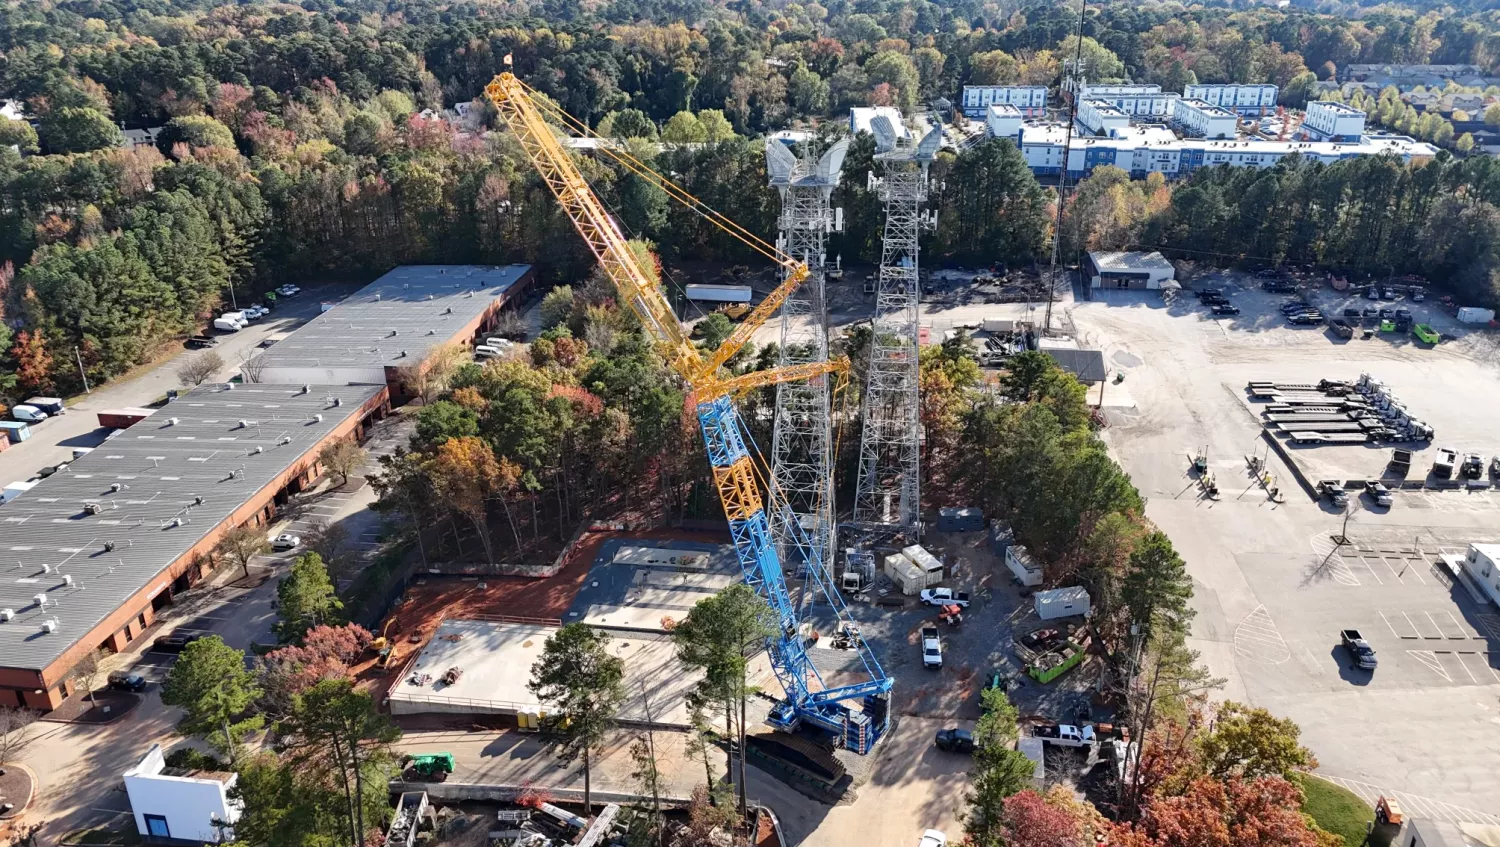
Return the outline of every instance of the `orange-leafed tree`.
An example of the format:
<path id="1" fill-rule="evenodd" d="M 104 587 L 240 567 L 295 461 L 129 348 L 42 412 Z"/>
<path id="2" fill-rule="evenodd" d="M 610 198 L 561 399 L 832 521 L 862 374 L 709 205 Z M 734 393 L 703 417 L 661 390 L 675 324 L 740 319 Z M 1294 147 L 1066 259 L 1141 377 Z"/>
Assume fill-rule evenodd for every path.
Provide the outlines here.
<path id="1" fill-rule="evenodd" d="M 43 334 L 36 331 L 24 330 L 17 334 L 15 345 L 11 351 L 16 364 L 16 375 L 18 384 L 27 391 L 39 393 L 48 393 L 53 390 L 54 384 L 52 376 L 53 361 Z"/>

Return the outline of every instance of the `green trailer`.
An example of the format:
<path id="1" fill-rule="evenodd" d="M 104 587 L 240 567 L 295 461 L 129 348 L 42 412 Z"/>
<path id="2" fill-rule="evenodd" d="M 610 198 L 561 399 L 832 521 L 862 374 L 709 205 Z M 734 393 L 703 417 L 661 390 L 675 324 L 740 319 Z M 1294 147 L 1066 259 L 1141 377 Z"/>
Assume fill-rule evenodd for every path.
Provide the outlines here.
<path id="1" fill-rule="evenodd" d="M 1412 329 L 1412 334 L 1417 340 L 1430 345 L 1436 345 L 1440 340 L 1440 336 L 1430 325 L 1424 324 L 1415 324 Z"/>

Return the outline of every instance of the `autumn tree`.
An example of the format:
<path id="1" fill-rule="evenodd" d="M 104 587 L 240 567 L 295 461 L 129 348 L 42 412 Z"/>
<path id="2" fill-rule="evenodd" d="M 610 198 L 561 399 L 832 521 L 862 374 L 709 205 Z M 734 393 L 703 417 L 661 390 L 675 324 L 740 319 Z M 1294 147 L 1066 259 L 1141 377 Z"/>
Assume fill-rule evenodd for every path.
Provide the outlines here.
<path id="1" fill-rule="evenodd" d="M 217 554 L 242 568 L 245 578 L 250 577 L 250 565 L 255 557 L 269 552 L 271 547 L 263 528 L 249 525 L 243 525 L 229 530 L 222 536 L 216 547 Z"/>
<path id="2" fill-rule="evenodd" d="M 565 761 L 582 760 L 585 814 L 591 814 L 591 769 L 593 756 L 615 725 L 616 712 L 625 699 L 623 660 L 609 649 L 610 635 L 580 623 L 564 625 L 545 641 L 541 655 L 532 668 L 528 690 L 549 708 L 542 728 L 553 741 L 560 757 Z"/>
<path id="3" fill-rule="evenodd" d="M 308 690 L 323 679 L 351 679 L 350 667 L 360 659 L 373 641 L 373 635 L 360 625 L 351 623 L 338 626 L 319 625 L 305 631 L 299 644 L 289 644 L 267 653 L 259 660 L 257 669 L 264 694 L 262 702 L 271 713 L 279 715 L 289 714 L 295 696 Z"/>
<path id="4" fill-rule="evenodd" d="M 346 485 L 351 475 L 361 470 L 368 459 L 368 452 L 352 439 L 342 438 L 323 446 L 318 455 L 318 462 L 327 470 L 340 475 L 340 487 Z"/>
<path id="5" fill-rule="evenodd" d="M 1026 789 L 1004 799 L 1003 803 L 1001 844 L 1005 847 L 1083 847 L 1084 835 L 1082 823 L 1071 809 L 1052 804 L 1035 790 Z"/>
<path id="6" fill-rule="evenodd" d="M 1300 728 L 1292 719 L 1278 718 L 1265 709 L 1228 701 L 1219 706 L 1211 730 L 1199 740 L 1200 756 L 1208 775 L 1221 780 L 1232 776 L 1248 779 L 1265 776 L 1279 776 L 1290 781 L 1297 773 L 1317 768 L 1317 762 L 1310 751 L 1300 744 Z"/>
<path id="7" fill-rule="evenodd" d="M 1204 777 L 1192 781 L 1181 794 L 1155 799 L 1147 809 L 1143 821 L 1145 831 L 1151 835 L 1156 847 L 1198 847 L 1202 845 L 1221 844 L 1237 847 L 1335 847 L 1343 842 L 1341 838 L 1321 830 L 1300 810 L 1303 799 L 1302 793 L 1295 785 L 1280 777 L 1269 776 L 1246 780 L 1234 776 L 1225 781 Z"/>
<path id="8" fill-rule="evenodd" d="M 487 563 L 493 563 L 494 555 L 488 520 L 488 502 L 513 476 L 507 472 L 510 467 L 497 458 L 487 442 L 473 435 L 448 439 L 438 446 L 426 469 L 433 491 L 444 505 L 469 519 L 483 546 Z M 521 543 L 517 534 L 517 547 Z"/>
<path id="9" fill-rule="evenodd" d="M 11 351 L 11 355 L 15 362 L 17 383 L 25 392 L 48 393 L 54 390 L 52 358 L 47 348 L 45 336 L 40 331 L 22 330 L 15 336 L 15 344 Z"/>

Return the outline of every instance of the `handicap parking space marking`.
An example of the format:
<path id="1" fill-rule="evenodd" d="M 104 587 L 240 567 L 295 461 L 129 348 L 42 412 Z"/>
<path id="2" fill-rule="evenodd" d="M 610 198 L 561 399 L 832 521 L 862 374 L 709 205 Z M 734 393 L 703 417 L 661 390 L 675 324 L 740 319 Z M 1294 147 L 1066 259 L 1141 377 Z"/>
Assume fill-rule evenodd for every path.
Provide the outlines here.
<path id="1" fill-rule="evenodd" d="M 1445 680 L 1451 683 L 1453 679 L 1437 656 L 1434 651 L 1408 650 L 1406 652 Z"/>
<path id="2" fill-rule="evenodd" d="M 1340 584 L 1351 587 L 1357 587 L 1361 585 L 1360 581 L 1341 556 L 1335 555 L 1330 560 L 1330 572 L 1334 580 Z"/>
<path id="3" fill-rule="evenodd" d="M 1290 650 L 1281 636 L 1263 603 L 1245 617 L 1236 628 L 1234 634 L 1235 649 L 1237 654 L 1249 659 L 1275 664 L 1284 663 L 1291 658 Z"/>
<path id="4" fill-rule="evenodd" d="M 1477 614 L 1477 618 L 1481 627 L 1488 638 L 1493 640 L 1500 641 L 1500 616 L 1492 614 Z"/>

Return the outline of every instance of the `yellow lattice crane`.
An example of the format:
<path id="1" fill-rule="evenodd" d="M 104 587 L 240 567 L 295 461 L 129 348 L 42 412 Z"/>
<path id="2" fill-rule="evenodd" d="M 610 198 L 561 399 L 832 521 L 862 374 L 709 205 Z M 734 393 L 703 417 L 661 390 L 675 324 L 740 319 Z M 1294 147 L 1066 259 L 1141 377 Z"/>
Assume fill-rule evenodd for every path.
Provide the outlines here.
<path id="1" fill-rule="evenodd" d="M 538 95 L 511 73 L 503 73 L 486 88 L 486 94 L 617 289 L 620 300 L 637 315 L 673 370 L 683 378 L 692 394 L 713 473 L 745 579 L 776 611 L 781 631 L 767 643 L 773 666 L 788 697 L 773 710 L 771 723 L 788 729 L 810 724 L 832 734 L 838 744 L 865 754 L 888 726 L 887 704 L 891 683 L 862 639 L 856 644 L 870 680 L 833 688 L 826 687 L 805 652 L 796 603 L 792 603 L 772 537 L 759 479 L 770 479 L 757 464 L 757 454 L 733 402 L 735 397 L 753 388 L 830 373 L 847 373 L 848 361 L 844 358 L 734 376 L 720 370 L 809 275 L 806 265 L 721 215 L 614 144 L 603 142 L 599 150 L 787 270 L 785 281 L 752 310 L 724 342 L 705 356 L 686 336 L 663 292 L 642 266 L 617 225 L 587 183 L 549 121 L 587 133 L 587 126 Z M 848 612 L 821 563 L 812 560 L 807 571 L 842 620 Z M 811 555 L 805 536 L 792 538 L 805 554 Z M 771 490 L 771 508 L 787 508 Z"/>

